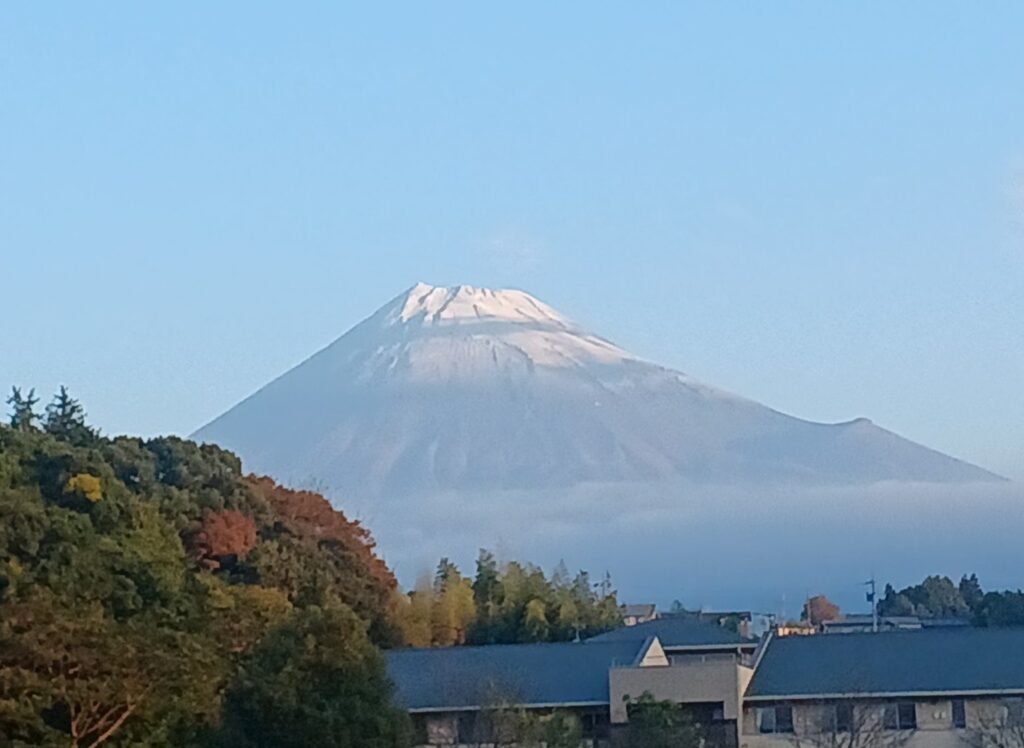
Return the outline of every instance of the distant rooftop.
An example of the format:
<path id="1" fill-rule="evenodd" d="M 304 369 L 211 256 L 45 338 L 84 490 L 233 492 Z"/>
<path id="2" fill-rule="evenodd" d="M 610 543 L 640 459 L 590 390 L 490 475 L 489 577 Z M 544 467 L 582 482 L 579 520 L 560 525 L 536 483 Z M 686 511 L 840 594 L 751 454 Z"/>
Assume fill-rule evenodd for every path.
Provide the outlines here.
<path id="1" fill-rule="evenodd" d="M 768 645 L 747 691 L 748 698 L 816 697 L 825 695 L 962 693 L 1004 691 L 1024 692 L 1024 629 L 1002 629 L 941 627 L 916 631 L 898 631 L 887 633 L 853 633 L 840 636 L 800 636 L 775 638 Z"/>
<path id="2" fill-rule="evenodd" d="M 385 652 L 387 671 L 396 688 L 396 701 L 410 711 L 450 711 L 506 702 L 533 706 L 583 704 L 607 704 L 609 699 L 608 671 L 612 666 L 632 664 L 644 644 L 644 639 L 621 641 L 577 643 L 548 643 L 451 647 L 447 648 L 393 650 Z"/>
<path id="3" fill-rule="evenodd" d="M 655 615 L 656 607 L 654 604 L 625 604 L 620 606 L 620 611 L 623 617 L 648 617 Z"/>
<path id="4" fill-rule="evenodd" d="M 657 637 L 666 649 L 719 647 L 737 645 L 752 647 L 756 646 L 756 641 L 739 635 L 718 625 L 683 616 L 668 616 L 630 626 L 618 628 L 588 639 L 586 644 L 602 642 L 629 641 L 641 642 L 650 637 Z"/>

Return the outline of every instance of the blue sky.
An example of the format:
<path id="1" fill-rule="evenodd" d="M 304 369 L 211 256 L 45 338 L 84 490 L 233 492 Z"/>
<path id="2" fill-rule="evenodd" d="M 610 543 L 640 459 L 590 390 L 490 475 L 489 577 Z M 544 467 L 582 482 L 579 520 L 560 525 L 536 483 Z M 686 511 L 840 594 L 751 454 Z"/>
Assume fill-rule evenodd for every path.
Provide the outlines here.
<path id="1" fill-rule="evenodd" d="M 506 4 L 175 3 L 164 6 L 112 3 L 7 6 L 0 21 L 0 268 L 5 314 L 0 329 L 0 385 L 70 386 L 105 432 L 188 433 L 325 344 L 414 282 L 522 287 L 630 350 L 799 416 L 831 422 L 864 416 L 915 440 L 1024 480 L 1024 57 L 1019 50 L 1024 7 L 1016 3 L 822 3 Z"/>

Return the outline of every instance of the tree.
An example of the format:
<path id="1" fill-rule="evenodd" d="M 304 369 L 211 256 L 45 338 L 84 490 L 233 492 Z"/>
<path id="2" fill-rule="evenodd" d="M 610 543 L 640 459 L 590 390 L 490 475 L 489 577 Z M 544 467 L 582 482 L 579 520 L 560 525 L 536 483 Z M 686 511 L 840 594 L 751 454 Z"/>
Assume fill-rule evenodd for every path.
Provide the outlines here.
<path id="1" fill-rule="evenodd" d="M 39 420 L 39 416 L 34 409 L 40 400 L 35 395 L 35 388 L 30 389 L 26 397 L 22 395 L 19 387 L 12 387 L 12 393 L 5 403 L 11 406 L 10 425 L 13 429 L 20 431 L 32 431 L 35 427 L 35 422 Z"/>
<path id="2" fill-rule="evenodd" d="M 878 611 L 880 615 L 890 616 L 907 615 L 915 615 L 923 617 L 963 617 L 968 615 L 970 610 L 957 586 L 948 577 L 935 575 L 926 578 L 921 584 L 905 588 L 897 594 L 890 584 L 886 586 L 884 598 L 879 602 Z"/>
<path id="3" fill-rule="evenodd" d="M 1008 590 L 1003 592 L 990 592 L 985 594 L 975 610 L 975 624 L 983 626 L 1019 626 L 1024 625 L 1024 594 L 1021 590 L 1013 591 Z"/>
<path id="4" fill-rule="evenodd" d="M 626 696 L 628 719 L 625 735 L 625 745 L 631 748 L 696 748 L 702 744 L 701 732 L 681 706 L 672 702 L 655 699 L 648 691 L 635 700 Z"/>
<path id="5" fill-rule="evenodd" d="M 973 748 L 1024 748 L 1024 721 L 1020 720 L 1020 714 L 1011 715 L 1008 707 L 998 702 L 978 704 L 965 737 L 965 742 Z"/>
<path id="6" fill-rule="evenodd" d="M 394 601 L 395 619 L 402 636 L 403 643 L 408 646 L 423 648 L 433 646 L 432 617 L 435 597 L 430 578 L 422 574 L 409 594 L 397 594 Z"/>
<path id="7" fill-rule="evenodd" d="M 62 384 L 58 393 L 47 407 L 43 427 L 46 432 L 59 439 L 77 444 L 81 444 L 86 442 L 95 435 L 92 429 L 86 425 L 85 412 L 79 401 L 71 397 L 66 387 Z"/>
<path id="8" fill-rule="evenodd" d="M 232 564 L 246 555 L 257 544 L 257 527 L 252 519 L 239 511 L 230 509 L 219 511 L 209 511 L 205 513 L 199 528 L 195 532 L 185 535 L 185 542 L 192 556 L 207 568 L 218 569 L 225 564 Z"/>
<path id="9" fill-rule="evenodd" d="M 868 702 L 840 702 L 807 705 L 804 718 L 795 722 L 796 732 L 788 735 L 788 741 L 797 748 L 899 748 L 907 744 L 915 735 L 916 730 L 895 730 L 886 728 L 883 709 L 887 706 Z"/>
<path id="10" fill-rule="evenodd" d="M 238 677 L 229 687 L 224 712 L 224 726 L 216 741 L 222 745 L 255 748 L 280 748 L 314 746 L 339 748 L 405 748 L 410 730 L 406 713 L 391 705 L 391 690 L 381 657 L 368 640 L 364 626 L 349 608 L 324 609 L 312 608 L 296 612 L 290 621 L 268 635 L 244 662 Z"/>
<path id="11" fill-rule="evenodd" d="M 214 655 L 193 644 L 186 635 L 163 627 L 152 618 L 120 622 L 108 618 L 97 603 L 73 606 L 43 591 L 4 607 L 4 621 L 0 634 L 0 692 L 8 704 L 14 704 L 16 717 L 0 720 L 0 735 L 20 737 L 30 743 L 43 744 L 62 738 L 71 748 L 95 748 L 126 733 L 143 722 L 153 723 L 175 712 L 187 711 L 195 714 L 216 704 L 215 691 L 201 675 Z"/>
<path id="12" fill-rule="evenodd" d="M 804 605 L 800 620 L 806 621 L 815 627 L 826 621 L 834 621 L 839 619 L 840 615 L 840 608 L 823 595 L 817 595 L 808 598 Z"/>
<path id="13" fill-rule="evenodd" d="M 350 645 L 366 655 L 363 669 L 325 668 L 316 656 L 290 658 L 281 676 L 315 683 L 325 670 L 331 670 L 334 689 L 358 696 L 383 680 L 375 644 L 392 641 L 397 595 L 393 574 L 374 552 L 370 534 L 315 493 L 287 491 L 270 480 L 243 476 L 238 458 L 222 449 L 178 439 L 102 438 L 86 425 L 81 407 L 63 390 L 48 413 L 49 430 L 22 429 L 0 423 L 0 745 L 90 748 L 109 745 L 200 746 L 221 719 L 225 692 L 239 693 L 242 664 L 252 665 L 255 652 L 310 610 L 345 610 L 355 626 L 338 625 L 329 649 Z M 361 725 L 377 719 L 392 727 L 405 719 L 389 703 L 368 698 L 356 705 Z M 301 641 L 314 652 L 320 647 L 316 633 L 307 627 Z M 288 702 L 269 705 L 287 715 L 295 704 Z M 349 745 L 372 745 L 357 733 Z M 322 740 L 309 745 L 346 745 Z M 246 745 L 214 733 L 232 745 Z"/>
<path id="14" fill-rule="evenodd" d="M 958 585 L 958 590 L 964 602 L 972 613 L 975 612 L 983 600 L 984 594 L 976 574 L 972 574 L 968 577 L 967 575 L 963 575 Z"/>
<path id="15" fill-rule="evenodd" d="M 434 583 L 434 597 L 431 617 L 432 643 L 437 646 L 447 646 L 465 643 L 468 631 L 476 616 L 473 591 L 469 581 L 463 578 L 457 568 L 446 559 L 442 559 Z"/>
<path id="16" fill-rule="evenodd" d="M 525 609 L 525 629 L 530 640 L 540 642 L 547 641 L 550 629 L 547 618 L 545 605 L 543 601 L 535 597 L 527 603 Z"/>

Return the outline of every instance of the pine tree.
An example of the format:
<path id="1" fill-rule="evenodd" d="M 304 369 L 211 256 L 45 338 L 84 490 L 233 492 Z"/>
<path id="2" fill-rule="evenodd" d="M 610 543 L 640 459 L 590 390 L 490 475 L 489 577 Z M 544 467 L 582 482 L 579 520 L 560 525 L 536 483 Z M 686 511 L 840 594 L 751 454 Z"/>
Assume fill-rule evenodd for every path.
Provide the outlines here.
<path id="1" fill-rule="evenodd" d="M 34 407 L 39 401 L 35 394 L 34 388 L 29 390 L 27 396 L 22 396 L 20 388 L 12 386 L 12 394 L 5 402 L 11 406 L 10 426 L 16 430 L 23 431 L 28 431 L 35 428 L 34 422 L 39 420 L 39 415 L 34 411 Z"/>
<path id="2" fill-rule="evenodd" d="M 43 427 L 46 432 L 60 439 L 74 443 L 81 443 L 96 435 L 92 429 L 86 425 L 84 409 L 78 400 L 71 397 L 66 387 L 62 385 L 52 401 L 46 408 L 46 413 Z"/>

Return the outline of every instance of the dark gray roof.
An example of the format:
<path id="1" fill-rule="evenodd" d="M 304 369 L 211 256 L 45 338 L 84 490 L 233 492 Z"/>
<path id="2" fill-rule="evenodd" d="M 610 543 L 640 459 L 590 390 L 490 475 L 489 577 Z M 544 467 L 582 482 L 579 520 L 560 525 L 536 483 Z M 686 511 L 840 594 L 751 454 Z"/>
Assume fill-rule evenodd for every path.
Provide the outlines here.
<path id="1" fill-rule="evenodd" d="M 938 628 L 914 631 L 783 637 L 773 639 L 767 646 L 747 691 L 748 697 L 784 697 L 838 694 L 958 693 L 1017 690 L 1024 692 L 1024 629 Z"/>
<path id="2" fill-rule="evenodd" d="M 408 710 L 456 710 L 506 702 L 529 705 L 609 703 L 609 669 L 613 666 L 630 665 L 634 660 L 644 642 L 631 640 L 600 643 L 560 643 L 468 646 L 444 648 L 391 650 L 385 653 L 387 672 L 396 687 L 396 700 Z"/>
<path id="3" fill-rule="evenodd" d="M 681 616 L 668 616 L 632 626 L 624 626 L 588 639 L 587 643 L 617 641 L 642 641 L 650 637 L 657 637 L 665 648 L 672 649 L 692 647 L 699 648 L 742 645 L 750 647 L 756 646 L 756 641 L 743 637 L 716 624 Z"/>

